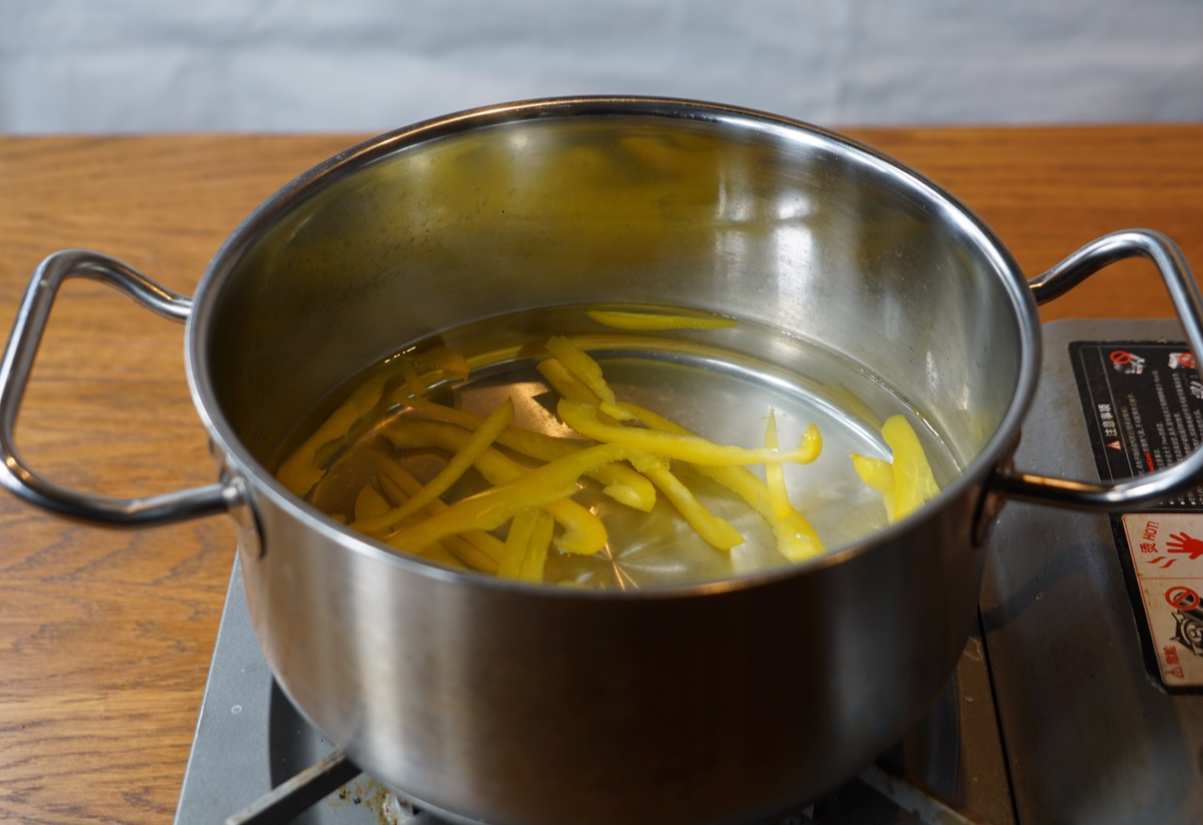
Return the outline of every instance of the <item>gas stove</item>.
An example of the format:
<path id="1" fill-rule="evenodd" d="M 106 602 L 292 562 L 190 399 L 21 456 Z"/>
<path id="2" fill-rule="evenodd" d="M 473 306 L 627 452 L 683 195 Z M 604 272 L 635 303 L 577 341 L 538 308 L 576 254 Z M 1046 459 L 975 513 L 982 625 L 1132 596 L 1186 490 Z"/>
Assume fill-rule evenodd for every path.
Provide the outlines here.
<path id="1" fill-rule="evenodd" d="M 1203 497 L 1192 494 L 1150 510 L 1107 515 L 1009 503 L 993 529 L 980 604 L 980 622 L 943 694 L 915 730 L 863 774 L 830 795 L 761 825 L 941 822 L 983 823 L 1106 822 L 1186 823 L 1203 821 L 1203 593 Z M 307 823 L 443 825 L 450 819 L 394 794 L 348 762 L 297 712 L 274 682 L 252 631 L 239 566 L 235 564 L 175 824 L 284 821 Z M 1015 462 L 1023 470 L 1075 478 L 1125 477 L 1169 463 L 1203 438 L 1203 386 L 1173 321 L 1064 321 L 1045 326 L 1041 384 Z M 261 801 L 279 787 L 318 788 L 334 790 L 308 807 L 278 791 L 279 809 Z"/>

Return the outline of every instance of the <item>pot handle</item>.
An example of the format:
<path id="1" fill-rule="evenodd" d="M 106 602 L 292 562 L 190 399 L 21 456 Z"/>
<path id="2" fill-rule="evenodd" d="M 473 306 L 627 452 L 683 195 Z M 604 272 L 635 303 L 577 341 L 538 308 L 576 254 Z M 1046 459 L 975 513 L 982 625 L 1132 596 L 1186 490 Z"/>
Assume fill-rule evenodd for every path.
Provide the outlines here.
<path id="1" fill-rule="evenodd" d="M 73 277 L 88 278 L 110 285 L 161 316 L 180 321 L 186 320 L 192 308 L 191 298 L 172 292 L 119 261 L 94 252 L 68 249 L 49 256 L 36 270 L 17 313 L 12 333 L 0 365 L 0 480 L 0 485 L 33 505 L 70 518 L 112 526 L 135 527 L 166 524 L 227 511 L 242 499 L 235 484 L 216 483 L 192 489 L 135 499 L 110 498 L 71 490 L 49 482 L 24 464 L 14 444 L 13 431 L 21 401 L 49 313 L 61 284 Z"/>
<path id="2" fill-rule="evenodd" d="M 1203 296 L 1180 249 L 1168 236 L 1152 230 L 1130 229 L 1109 234 L 1092 242 L 1028 283 L 1037 303 L 1043 303 L 1058 297 L 1106 265 L 1131 257 L 1143 257 L 1152 261 L 1162 275 L 1191 349 L 1203 358 Z M 1142 505 L 1170 498 L 1198 484 L 1203 477 L 1203 444 L 1179 462 L 1146 475 L 1120 481 L 1096 483 L 1048 477 L 1006 469 L 998 474 L 997 483 L 1005 496 L 1027 501 L 1088 510 L 1113 510 Z"/>

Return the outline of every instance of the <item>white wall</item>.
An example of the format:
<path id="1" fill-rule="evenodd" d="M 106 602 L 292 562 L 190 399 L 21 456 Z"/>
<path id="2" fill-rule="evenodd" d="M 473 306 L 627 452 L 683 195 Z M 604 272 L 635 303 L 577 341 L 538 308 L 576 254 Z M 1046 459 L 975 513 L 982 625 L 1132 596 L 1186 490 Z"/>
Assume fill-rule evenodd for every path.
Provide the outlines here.
<path id="1" fill-rule="evenodd" d="M 610 92 L 676 95 L 746 105 L 833 126 L 935 123 L 1021 123 L 1203 120 L 1203 0 L 616 0 L 117 0 L 0 0 L 0 131 L 19 133 L 189 131 L 379 131 L 470 106 L 543 95 Z"/>

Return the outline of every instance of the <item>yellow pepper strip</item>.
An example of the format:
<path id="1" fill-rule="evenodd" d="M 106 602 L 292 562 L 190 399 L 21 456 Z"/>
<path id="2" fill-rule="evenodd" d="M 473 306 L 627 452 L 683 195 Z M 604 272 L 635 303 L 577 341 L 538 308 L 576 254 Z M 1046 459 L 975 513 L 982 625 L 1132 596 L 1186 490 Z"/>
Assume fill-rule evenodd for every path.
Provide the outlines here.
<path id="1" fill-rule="evenodd" d="M 514 416 L 514 403 L 508 396 L 468 437 L 443 469 L 420 490 L 400 506 L 384 514 L 352 524 L 352 528 L 370 533 L 390 531 L 409 516 L 419 511 L 444 493 L 469 469 L 474 465 L 480 456 L 512 421 Z"/>
<path id="2" fill-rule="evenodd" d="M 606 424 L 600 421 L 596 406 L 561 398 L 557 406 L 558 415 L 566 424 L 582 434 L 600 442 L 621 445 L 635 450 L 684 461 L 701 466 L 731 466 L 779 462 L 812 463 L 821 451 L 821 438 L 817 427 L 810 425 L 804 433 L 797 449 L 790 451 L 765 448 L 746 449 L 734 446 L 716 444 L 700 437 L 646 428 Z"/>
<path id="3" fill-rule="evenodd" d="M 774 528 L 779 548 L 786 557 L 796 561 L 822 554 L 825 546 L 807 519 L 791 505 L 785 518 L 777 522 L 767 484 L 743 466 L 695 466 L 695 471 L 726 488 L 741 498 Z M 657 414 L 636 405 L 620 402 L 625 411 L 645 426 L 657 430 L 684 435 L 693 435 L 689 430 Z"/>
<path id="4" fill-rule="evenodd" d="M 384 496 L 390 503 L 390 507 L 399 506 L 413 494 L 421 489 L 421 483 L 403 468 L 394 461 L 381 458 L 377 464 L 377 475 L 376 479 Z"/>
<path id="5" fill-rule="evenodd" d="M 876 458 L 850 453 L 854 469 L 861 481 L 876 492 L 881 494 L 886 513 L 887 523 L 894 523 L 897 519 L 895 515 L 894 470 L 891 463 Z"/>
<path id="6" fill-rule="evenodd" d="M 601 399 L 580 381 L 574 375 L 561 361 L 554 357 L 540 361 L 535 368 L 541 373 L 551 388 L 555 390 L 563 397 L 584 403 L 600 404 Z"/>
<path id="7" fill-rule="evenodd" d="M 553 520 L 544 509 L 529 508 L 517 514 L 513 520 L 506 541 L 508 556 L 498 570 L 498 576 L 530 581 L 542 581 L 553 529 Z"/>
<path id="8" fill-rule="evenodd" d="M 277 479 L 289 490 L 299 496 L 304 496 L 325 475 L 325 470 L 315 462 L 315 456 L 323 446 L 347 435 L 358 421 L 375 407 L 381 398 L 387 376 L 379 374 L 360 385 L 327 419 L 311 436 L 286 459 L 277 472 Z"/>
<path id="9" fill-rule="evenodd" d="M 382 503 L 385 513 L 393 507 L 389 500 L 400 503 L 407 499 L 406 489 L 415 492 L 421 489 L 421 484 L 401 468 L 387 461 L 381 463 L 392 467 L 390 471 L 378 473 L 377 481 L 385 491 L 385 495 L 376 492 L 370 484 L 366 484 L 357 498 L 356 504 L 357 520 L 361 511 L 377 509 Z M 423 550 L 422 556 L 455 567 L 467 567 L 493 573 L 497 568 L 497 562 L 463 536 L 450 536 L 443 542 L 435 542 Z M 494 537 L 484 532 L 480 534 L 496 541 Z M 397 477 L 401 485 L 392 479 Z"/>
<path id="10" fill-rule="evenodd" d="M 863 483 L 881 495 L 885 507 L 888 524 L 896 521 L 894 507 L 895 503 L 894 490 L 895 485 L 894 474 L 894 469 L 891 463 L 878 458 L 849 453 L 855 471 Z"/>
<path id="11" fill-rule="evenodd" d="M 548 352 L 561 362 L 565 368 L 591 392 L 596 395 L 607 412 L 620 418 L 622 414 L 616 406 L 617 401 L 614 393 L 605 380 L 600 365 L 590 356 L 566 337 L 552 337 L 545 345 Z"/>
<path id="12" fill-rule="evenodd" d="M 600 398 L 582 382 L 557 359 L 553 357 L 539 362 L 536 367 L 544 377 L 550 387 L 566 398 L 588 404 L 601 404 Z M 642 487 L 631 480 L 630 485 L 633 489 L 611 486 L 604 491 L 613 498 L 623 503 L 627 503 L 648 513 L 654 503 L 654 490 L 650 497 L 646 497 Z M 606 417 L 603 412 L 599 418 L 607 423 L 616 420 L 612 417 Z M 634 502 L 628 501 L 626 496 L 638 496 Z M 645 500 L 648 504 L 647 509 L 641 506 Z M 644 478 L 638 473 L 634 473 L 635 478 Z M 630 418 L 625 414 L 620 414 L 620 418 Z M 610 465 L 619 469 L 622 465 Z"/>
<path id="13" fill-rule="evenodd" d="M 785 519 L 791 507 L 785 483 L 783 466 L 778 463 L 769 463 L 764 466 L 773 524 L 779 523 Z M 779 448 L 775 410 L 770 410 L 766 427 L 764 446 L 775 450 Z"/>
<path id="14" fill-rule="evenodd" d="M 709 544 L 719 550 L 727 550 L 744 542 L 744 537 L 727 521 L 710 513 L 685 485 L 669 470 L 667 459 L 640 463 L 641 470 L 674 506 L 687 523 Z"/>
<path id="15" fill-rule="evenodd" d="M 566 498 L 549 503 L 546 508 L 564 530 L 555 543 L 565 552 L 587 555 L 595 553 L 605 546 L 608 537 L 605 527 L 598 517 L 575 501 Z M 403 419 L 392 423 L 381 432 L 398 449 L 424 448 L 434 446 L 453 451 L 460 450 L 470 434 L 459 427 L 439 422 Z M 518 479 L 531 470 L 519 464 L 495 449 L 485 449 L 476 459 L 475 466 L 490 483 L 497 485 Z"/>
<path id="16" fill-rule="evenodd" d="M 819 555 L 823 552 L 823 546 L 813 528 L 793 507 L 789 499 L 782 464 L 765 464 L 767 493 L 772 517 L 770 521 L 773 527 L 779 553 L 791 561 L 799 561 Z M 766 429 L 765 446 L 769 448 L 779 447 L 775 411 L 770 410 Z"/>
<path id="17" fill-rule="evenodd" d="M 648 430 L 676 436 L 678 443 L 725 450 L 741 450 L 739 448 L 716 445 L 697 436 L 669 420 L 634 405 L 618 401 L 604 408 L 600 397 L 582 382 L 557 359 L 546 359 L 538 364 L 537 368 L 553 388 L 572 404 L 573 414 L 580 412 L 580 416 L 575 421 L 587 420 L 591 425 L 595 418 L 600 427 L 607 427 L 612 439 L 582 429 L 573 421 L 565 419 L 565 423 L 582 434 L 600 441 L 618 440 L 619 436 L 634 435 L 651 443 L 669 444 L 670 438 L 658 443 Z M 810 425 L 804 435 L 799 449 L 810 458 L 779 458 L 773 460 L 809 463 L 817 458 L 821 445 L 821 436 L 816 426 Z M 704 464 L 693 459 L 670 454 L 661 449 L 649 447 L 646 452 L 683 460 L 703 466 L 735 466 L 760 462 L 753 460 L 728 460 L 723 463 Z M 647 430 L 606 424 L 601 417 L 610 411 L 609 407 L 616 409 L 622 420 L 639 421 Z M 591 415 L 587 407 L 595 406 L 599 409 Z M 557 410 L 564 417 L 558 405 Z"/>
<path id="18" fill-rule="evenodd" d="M 637 467 L 673 504 L 682 516 L 706 541 L 717 549 L 727 550 L 743 542 L 744 538 L 730 523 L 710 513 L 677 477 L 671 473 L 662 460 Z M 601 399 L 556 359 L 550 358 L 538 363 L 537 368 L 552 387 L 565 398 L 587 405 L 598 404 Z M 624 417 L 630 419 L 635 417 L 629 410 L 623 410 Z M 689 434 L 681 428 L 676 428 L 682 433 Z"/>
<path id="19" fill-rule="evenodd" d="M 882 428 L 883 438 L 893 451 L 894 485 L 893 493 L 895 517 L 900 520 L 916 510 L 938 493 L 939 489 L 922 446 L 913 428 L 903 414 L 889 417 Z"/>
<path id="20" fill-rule="evenodd" d="M 822 555 L 824 551 L 824 546 L 812 526 L 801 514 L 794 510 L 789 513 L 785 519 L 773 525 L 774 533 L 780 553 L 789 560 L 796 562 Z"/>
<path id="21" fill-rule="evenodd" d="M 417 365 L 440 371 L 442 380 L 463 380 L 467 378 L 469 373 L 469 366 L 463 355 L 457 351 L 444 345 L 437 345 L 420 352 L 413 353 L 405 357 Z"/>
<path id="22" fill-rule="evenodd" d="M 603 485 L 603 492 L 615 500 L 648 513 L 655 503 L 655 490 L 648 480 L 633 470 L 621 464 L 612 464 L 597 469 L 587 474 Z M 578 440 L 555 437 L 510 425 L 497 436 L 496 443 L 520 454 L 546 462 L 553 460 L 585 446 Z M 455 424 L 468 430 L 476 430 L 484 423 L 484 417 L 422 399 L 408 398 L 403 401 L 415 411 L 440 421 Z"/>
<path id="23" fill-rule="evenodd" d="M 554 358 L 549 358 L 540 362 L 536 367 L 544 377 L 550 387 L 558 392 L 563 398 L 598 407 L 598 421 L 609 424 L 636 420 L 633 414 L 625 408 L 628 406 L 620 402 L 609 403 L 603 400 L 600 396 L 587 386 L 561 362 Z"/>
<path id="24" fill-rule="evenodd" d="M 446 536 L 441 542 L 433 543 L 432 547 L 443 546 L 453 556 L 467 566 L 485 573 L 496 574 L 499 567 L 498 562 L 480 549 L 464 536 L 456 535 Z M 423 556 L 428 556 L 429 548 L 423 552 Z"/>
<path id="25" fill-rule="evenodd" d="M 386 496 L 394 505 L 399 506 L 410 496 L 418 493 L 422 488 L 421 483 L 394 461 L 382 458 L 377 465 L 377 480 Z M 476 530 L 464 532 L 460 537 L 481 553 L 490 559 L 494 568 L 506 556 L 502 542 L 488 532 Z M 436 513 L 446 509 L 447 505 L 441 501 L 433 501 L 424 509 L 424 513 Z M 485 569 L 488 565 L 478 564 L 479 569 Z"/>
<path id="26" fill-rule="evenodd" d="M 387 499 L 368 482 L 362 488 L 356 498 L 354 505 L 354 522 L 359 522 L 368 518 L 388 512 L 392 507 Z"/>
<path id="27" fill-rule="evenodd" d="M 519 578 L 524 557 L 527 552 L 541 510 L 532 507 L 519 511 L 512 520 L 505 541 L 505 556 L 498 567 L 498 576 L 508 578 Z"/>
<path id="28" fill-rule="evenodd" d="M 320 469 L 329 468 L 340 451 L 349 444 L 355 432 L 359 427 L 358 421 L 347 434 L 340 436 L 321 446 L 315 451 L 311 463 L 313 467 Z M 321 479 L 303 496 L 308 500 L 312 501 L 316 498 L 318 486 Z"/>
<path id="29" fill-rule="evenodd" d="M 401 373 L 406 383 L 406 387 L 411 395 L 415 397 L 419 397 L 425 394 L 427 386 L 409 359 L 401 359 L 398 364 Z"/>
<path id="30" fill-rule="evenodd" d="M 476 529 L 494 530 L 527 507 L 547 507 L 555 502 L 564 500 L 576 492 L 578 478 L 588 470 L 611 462 L 625 460 L 631 451 L 625 447 L 607 444 L 589 447 L 531 470 L 525 474 L 450 505 L 445 510 L 419 522 L 404 527 L 387 540 L 390 545 L 416 553 L 428 545 L 445 537 Z"/>
<path id="31" fill-rule="evenodd" d="M 462 380 L 467 378 L 469 370 L 467 362 L 462 354 L 448 347 L 439 345 L 422 352 L 403 354 L 387 361 L 387 375 L 400 374 L 405 382 L 393 392 L 393 401 L 403 401 L 409 398 L 423 396 L 432 384 L 442 381 Z"/>
<path id="32" fill-rule="evenodd" d="M 737 322 L 733 319 L 716 316 L 697 316 L 625 311 L 609 311 L 598 310 L 586 312 L 587 317 L 599 323 L 617 329 L 646 331 L 680 329 L 716 329 L 734 326 Z"/>
<path id="33" fill-rule="evenodd" d="M 553 531 L 553 520 L 547 512 L 542 510 L 538 512 L 535 526 L 523 557 L 518 577 L 523 580 L 536 582 L 543 581 L 545 566 L 547 559 Z"/>
<path id="34" fill-rule="evenodd" d="M 894 471 L 891 462 L 876 458 L 850 453 L 850 457 L 856 472 L 861 481 L 875 491 L 885 496 L 891 496 L 894 488 Z"/>

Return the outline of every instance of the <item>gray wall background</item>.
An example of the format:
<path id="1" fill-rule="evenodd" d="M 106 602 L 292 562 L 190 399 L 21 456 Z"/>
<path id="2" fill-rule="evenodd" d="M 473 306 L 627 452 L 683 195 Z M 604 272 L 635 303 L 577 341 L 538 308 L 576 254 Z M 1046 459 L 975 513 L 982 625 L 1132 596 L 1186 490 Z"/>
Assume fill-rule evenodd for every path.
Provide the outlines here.
<path id="1" fill-rule="evenodd" d="M 0 0 L 0 131 L 14 133 L 213 131 L 380 131 L 466 107 L 544 95 L 590 93 L 662 94 L 736 103 L 833 126 L 992 123 L 1058 123 L 1203 120 L 1203 0 L 647 0 L 263 0 Z"/>

